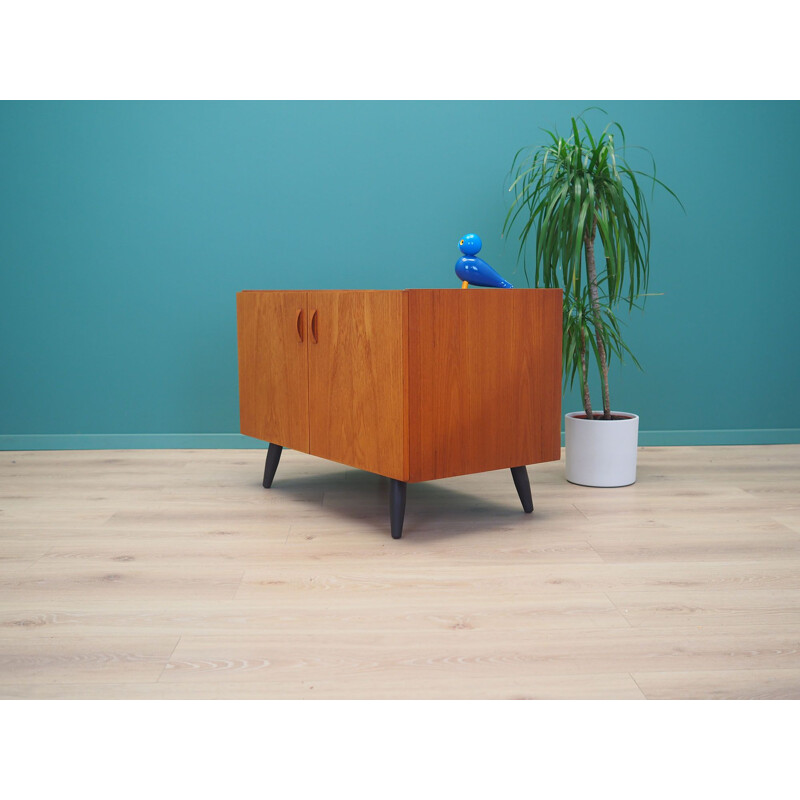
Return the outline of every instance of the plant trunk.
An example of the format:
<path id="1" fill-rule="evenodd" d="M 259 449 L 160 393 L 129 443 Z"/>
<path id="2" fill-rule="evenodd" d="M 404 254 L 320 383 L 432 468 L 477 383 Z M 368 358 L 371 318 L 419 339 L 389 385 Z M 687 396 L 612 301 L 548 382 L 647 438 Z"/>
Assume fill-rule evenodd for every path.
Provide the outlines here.
<path id="1" fill-rule="evenodd" d="M 608 379 L 608 367 L 607 356 L 603 341 L 603 327 L 599 301 L 599 295 L 594 250 L 594 242 L 596 231 L 596 222 L 593 222 L 591 233 L 584 236 L 586 262 L 592 308 L 595 326 L 595 333 L 601 371 L 603 408 L 604 410 L 603 419 L 607 420 L 611 419 Z"/>
<path id="2" fill-rule="evenodd" d="M 588 371 L 586 355 L 586 336 L 585 329 L 581 326 L 581 344 L 580 348 L 581 370 L 581 384 L 583 399 L 583 404 L 587 419 L 592 420 L 593 418 L 588 382 Z"/>

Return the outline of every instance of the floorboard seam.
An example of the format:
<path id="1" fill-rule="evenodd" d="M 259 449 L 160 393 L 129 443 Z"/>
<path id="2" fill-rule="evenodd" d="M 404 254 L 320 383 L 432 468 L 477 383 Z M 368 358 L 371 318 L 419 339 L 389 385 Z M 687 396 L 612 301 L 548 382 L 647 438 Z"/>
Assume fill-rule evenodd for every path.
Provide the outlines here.
<path id="1" fill-rule="evenodd" d="M 177 640 L 173 649 L 165 662 L 164 666 L 155 683 L 159 684 L 167 667 L 171 661 L 181 641 L 182 637 L 183 636 L 179 636 Z"/>
<path id="2" fill-rule="evenodd" d="M 641 693 L 644 700 L 649 700 L 649 699 L 645 693 L 639 685 L 632 673 L 628 672 L 629 676 L 636 686 L 637 688 Z"/>
<path id="3" fill-rule="evenodd" d="M 573 508 L 579 513 L 588 521 L 590 521 L 590 518 L 574 503 L 572 503 Z"/>
<path id="4" fill-rule="evenodd" d="M 243 569 L 240 574 L 239 581 L 234 591 L 230 602 L 236 602 L 237 598 L 238 598 L 238 594 L 241 589 L 243 584 L 244 576 L 248 569 Z"/>
<path id="5" fill-rule="evenodd" d="M 634 629 L 635 626 L 632 625 L 626 615 L 621 612 L 619 608 L 610 597 L 607 592 L 603 593 L 606 598 L 612 605 L 619 615 L 619 616 L 625 620 L 629 628 Z"/>

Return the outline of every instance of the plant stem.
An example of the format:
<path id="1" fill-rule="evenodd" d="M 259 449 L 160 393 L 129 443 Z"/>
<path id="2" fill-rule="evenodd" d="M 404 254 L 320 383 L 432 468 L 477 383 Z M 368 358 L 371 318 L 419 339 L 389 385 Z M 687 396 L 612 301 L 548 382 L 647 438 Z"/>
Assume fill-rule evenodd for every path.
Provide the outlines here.
<path id="1" fill-rule="evenodd" d="M 581 339 L 580 353 L 581 367 L 581 382 L 583 398 L 583 404 L 587 419 L 592 420 L 593 418 L 588 382 L 588 370 L 586 356 L 586 339 L 585 328 L 581 327 L 580 335 Z"/>
<path id="2" fill-rule="evenodd" d="M 596 219 L 592 225 L 591 234 L 585 233 L 584 239 L 586 262 L 592 308 L 595 326 L 595 333 L 601 371 L 602 385 L 602 395 L 604 412 L 603 419 L 607 420 L 611 419 L 608 379 L 608 368 L 607 357 L 603 341 L 603 327 L 600 309 L 594 249 L 594 241 L 596 233 Z"/>

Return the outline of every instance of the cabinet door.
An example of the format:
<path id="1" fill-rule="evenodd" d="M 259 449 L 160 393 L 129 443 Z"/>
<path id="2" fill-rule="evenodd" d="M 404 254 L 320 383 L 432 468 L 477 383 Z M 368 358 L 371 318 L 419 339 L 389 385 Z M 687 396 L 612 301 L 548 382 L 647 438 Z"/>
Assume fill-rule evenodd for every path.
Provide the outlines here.
<path id="1" fill-rule="evenodd" d="M 310 450 L 312 454 L 400 480 L 404 480 L 403 299 L 401 291 L 345 291 L 315 292 L 308 292 L 309 330 L 309 398 Z"/>
<path id="2" fill-rule="evenodd" d="M 237 300 L 239 367 L 240 426 L 243 434 L 305 452 L 309 444 L 308 407 L 307 292 L 252 291 L 238 293 Z"/>

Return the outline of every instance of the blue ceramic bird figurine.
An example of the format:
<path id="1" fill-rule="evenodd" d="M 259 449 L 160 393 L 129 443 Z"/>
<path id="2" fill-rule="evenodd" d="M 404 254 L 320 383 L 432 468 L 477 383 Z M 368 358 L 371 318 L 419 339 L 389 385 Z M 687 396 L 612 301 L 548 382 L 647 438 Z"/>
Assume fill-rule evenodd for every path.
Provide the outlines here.
<path id="1" fill-rule="evenodd" d="M 461 238 L 458 244 L 459 248 L 464 255 L 456 262 L 455 273 L 462 282 L 462 288 L 467 288 L 468 284 L 479 286 L 497 288 L 513 288 L 512 284 L 506 281 L 486 262 L 475 255 L 481 250 L 482 244 L 480 237 L 475 234 L 470 233 Z"/>

